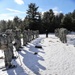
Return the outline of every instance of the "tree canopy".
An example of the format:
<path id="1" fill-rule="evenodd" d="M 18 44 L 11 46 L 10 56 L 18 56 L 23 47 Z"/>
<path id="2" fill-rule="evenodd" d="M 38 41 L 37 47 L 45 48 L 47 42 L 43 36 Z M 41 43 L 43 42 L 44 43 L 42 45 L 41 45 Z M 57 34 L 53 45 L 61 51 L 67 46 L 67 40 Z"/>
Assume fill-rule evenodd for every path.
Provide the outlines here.
<path id="1" fill-rule="evenodd" d="M 43 13 L 38 11 L 39 6 L 38 6 L 34 3 L 30 3 L 28 6 L 27 13 L 25 17 L 24 16 L 24 20 L 21 20 L 18 16 L 14 16 L 14 19 L 12 20 L 4 21 L 6 20 L 1 20 L 0 23 L 0 31 L 5 31 L 7 29 L 13 29 L 18 28 L 22 30 L 20 31 L 22 31 L 26 29 L 37 30 L 39 30 L 40 33 L 44 33 L 47 29 L 49 32 L 55 32 L 53 31 L 57 28 L 63 27 L 66 28 L 71 31 L 75 31 L 75 10 L 72 12 L 66 13 L 68 14 L 59 13 L 56 15 L 55 15 L 53 10 L 51 9 L 50 9 L 47 11 L 46 11 L 42 14 Z"/>

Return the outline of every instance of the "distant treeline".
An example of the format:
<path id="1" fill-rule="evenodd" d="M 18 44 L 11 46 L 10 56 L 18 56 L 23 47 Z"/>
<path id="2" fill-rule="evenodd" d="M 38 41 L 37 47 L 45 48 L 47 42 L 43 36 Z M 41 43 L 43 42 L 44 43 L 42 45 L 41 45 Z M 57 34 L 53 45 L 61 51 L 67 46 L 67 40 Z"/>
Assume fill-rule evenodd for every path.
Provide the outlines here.
<path id="1" fill-rule="evenodd" d="M 13 29 L 18 28 L 22 30 L 20 31 L 26 30 L 24 29 L 38 30 L 39 30 L 40 33 L 45 33 L 46 30 L 48 30 L 48 31 L 53 33 L 56 28 L 58 28 L 62 27 L 66 28 L 70 31 L 75 31 L 75 10 L 72 12 L 70 12 L 64 15 L 63 13 L 60 13 L 56 15 L 55 16 L 53 10 L 51 9 L 43 13 L 38 11 L 38 7 L 39 9 L 38 5 L 37 7 L 35 3 L 30 3 L 28 6 L 27 14 L 25 18 L 24 19 L 24 20 L 21 19 L 17 16 L 15 16 L 13 20 L 7 20 L 9 21 L 1 20 L 0 23 L 0 29 L 1 31 L 5 31 L 7 29 Z"/>

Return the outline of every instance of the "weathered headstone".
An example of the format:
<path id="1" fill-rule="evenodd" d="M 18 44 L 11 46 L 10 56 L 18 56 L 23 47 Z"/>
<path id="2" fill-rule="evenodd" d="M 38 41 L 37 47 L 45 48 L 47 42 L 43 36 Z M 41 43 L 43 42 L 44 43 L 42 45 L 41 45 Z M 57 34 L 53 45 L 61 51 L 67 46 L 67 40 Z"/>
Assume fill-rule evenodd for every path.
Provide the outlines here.
<path id="1" fill-rule="evenodd" d="M 2 34 L 0 37 L 0 49 L 4 51 L 5 58 L 4 63 L 5 61 L 5 66 L 7 67 L 11 67 L 13 65 L 11 64 L 12 58 L 12 53 L 9 47 L 8 40 L 8 36 L 6 34 Z"/>

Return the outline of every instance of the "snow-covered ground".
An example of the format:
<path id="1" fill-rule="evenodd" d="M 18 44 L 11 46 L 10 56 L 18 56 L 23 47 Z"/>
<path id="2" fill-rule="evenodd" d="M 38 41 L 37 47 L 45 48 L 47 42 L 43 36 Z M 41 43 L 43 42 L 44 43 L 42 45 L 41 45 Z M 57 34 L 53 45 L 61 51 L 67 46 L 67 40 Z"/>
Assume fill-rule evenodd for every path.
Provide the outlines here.
<path id="1" fill-rule="evenodd" d="M 73 34 L 69 35 L 71 34 L 67 35 L 67 40 L 68 40 L 67 44 L 60 43 L 62 42 L 56 37 L 55 36 L 54 34 L 49 34 L 49 37 L 47 38 L 45 38 L 45 35 L 40 35 L 40 37 L 34 40 L 26 46 L 23 47 L 22 51 L 18 52 L 15 51 L 15 47 L 14 50 L 15 56 L 19 56 L 18 57 L 16 60 L 12 60 L 12 63 L 18 66 L 16 67 L 18 68 L 8 70 L 6 71 L 2 71 L 0 68 L 0 75 L 75 75 L 75 46 L 74 48 L 75 44 L 75 35 Z M 2 59 L 0 59 L 0 67 L 4 66 L 4 60 Z M 42 49 L 36 48 L 34 47 L 37 45 L 43 46 L 42 47 Z M 0 51 L 0 56 L 4 56 L 2 51 Z M 35 56 L 34 53 L 37 52 L 37 53 Z"/>

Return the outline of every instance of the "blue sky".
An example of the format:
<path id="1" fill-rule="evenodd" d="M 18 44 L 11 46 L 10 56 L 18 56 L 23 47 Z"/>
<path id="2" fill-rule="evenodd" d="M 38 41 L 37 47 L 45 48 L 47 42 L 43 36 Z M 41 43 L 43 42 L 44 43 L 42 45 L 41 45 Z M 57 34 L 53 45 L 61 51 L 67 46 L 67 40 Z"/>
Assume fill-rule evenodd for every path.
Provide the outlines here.
<path id="1" fill-rule="evenodd" d="M 0 0 L 0 20 L 4 20 L 2 19 L 6 20 L 10 19 L 11 20 L 15 17 L 13 16 L 18 16 L 19 18 L 24 19 L 25 15 L 26 17 L 26 12 L 28 8 L 28 4 L 33 3 L 37 4 L 35 5 L 40 7 L 39 8 L 38 11 L 42 12 L 42 13 L 49 10 L 49 9 L 53 9 L 54 13 L 56 14 L 61 12 L 65 14 L 69 12 L 73 12 L 73 11 L 75 8 L 75 0 Z"/>

